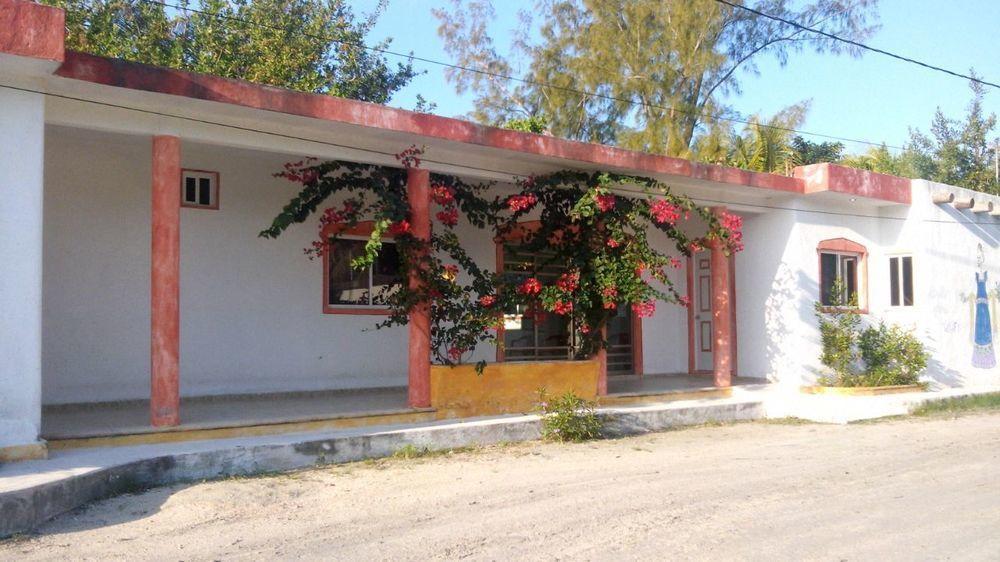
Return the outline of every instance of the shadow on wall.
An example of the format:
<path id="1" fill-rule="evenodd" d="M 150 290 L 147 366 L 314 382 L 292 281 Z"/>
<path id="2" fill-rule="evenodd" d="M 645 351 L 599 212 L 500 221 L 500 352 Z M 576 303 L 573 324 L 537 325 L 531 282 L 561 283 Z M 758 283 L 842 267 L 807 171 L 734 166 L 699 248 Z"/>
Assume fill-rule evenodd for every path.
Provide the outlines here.
<path id="1" fill-rule="evenodd" d="M 946 204 L 947 205 L 938 205 L 937 208 L 947 214 L 959 224 L 966 228 L 970 233 L 992 248 L 1000 247 L 1000 237 L 998 237 L 998 230 L 988 216 L 985 221 L 982 219 L 976 219 L 974 215 L 964 213 L 963 211 Z M 976 223 L 978 222 L 984 222 L 986 227 Z"/>
<path id="2" fill-rule="evenodd" d="M 808 366 L 812 361 L 808 358 L 802 358 L 801 340 L 809 336 L 803 333 L 804 328 L 813 333 L 816 323 L 813 314 L 813 302 L 810 295 L 818 294 L 818 285 L 803 272 L 796 272 L 787 264 L 782 261 L 780 255 L 775 254 L 775 259 L 757 265 L 763 269 L 775 271 L 768 295 L 764 302 L 763 319 L 763 328 L 765 336 L 764 360 L 768 368 L 767 378 L 771 382 L 778 382 L 778 378 L 783 374 L 806 370 L 815 375 L 815 368 Z"/>

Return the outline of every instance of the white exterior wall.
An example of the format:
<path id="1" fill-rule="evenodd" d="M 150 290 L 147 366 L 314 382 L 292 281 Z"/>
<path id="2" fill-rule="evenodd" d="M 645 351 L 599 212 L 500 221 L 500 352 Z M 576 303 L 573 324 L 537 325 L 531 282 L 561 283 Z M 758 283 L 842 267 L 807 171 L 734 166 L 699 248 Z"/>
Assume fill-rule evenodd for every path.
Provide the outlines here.
<path id="1" fill-rule="evenodd" d="M 276 241 L 256 237 L 294 193 L 294 184 L 272 176 L 290 157 L 184 143 L 181 150 L 183 167 L 220 171 L 220 211 L 181 208 L 181 394 L 196 395 L 406 385 L 407 329 L 369 330 L 381 316 L 323 315 L 322 260 L 308 261 L 301 252 L 315 237 L 316 220 L 293 226 Z M 47 146 L 45 236 L 44 403 L 57 403 L 147 398 L 149 394 L 150 139 L 50 127 Z"/>
<path id="2" fill-rule="evenodd" d="M 44 96 L 4 89 L 0 93 L 0 265 L 0 302 L 4 306 L 0 318 L 0 447 L 34 444 L 38 440 L 41 418 L 42 339 L 43 195 L 44 121 Z"/>

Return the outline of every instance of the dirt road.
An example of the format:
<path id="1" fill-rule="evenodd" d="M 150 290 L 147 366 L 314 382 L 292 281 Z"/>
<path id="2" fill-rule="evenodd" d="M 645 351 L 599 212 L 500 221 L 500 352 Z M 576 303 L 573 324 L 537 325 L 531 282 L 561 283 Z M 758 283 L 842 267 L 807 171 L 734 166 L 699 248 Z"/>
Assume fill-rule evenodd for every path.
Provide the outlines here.
<path id="1" fill-rule="evenodd" d="M 105 501 L 47 524 L 38 536 L 0 544 L 0 560 L 76 559 L 209 560 L 219 559 L 398 560 L 455 559 L 660 559 L 857 560 L 1000 559 L 1000 414 L 982 414 L 952 419 L 914 419 L 850 426 L 755 424 L 697 428 L 619 440 L 574 445 L 528 444 L 427 458 L 350 465 L 279 476 L 170 487 Z"/>

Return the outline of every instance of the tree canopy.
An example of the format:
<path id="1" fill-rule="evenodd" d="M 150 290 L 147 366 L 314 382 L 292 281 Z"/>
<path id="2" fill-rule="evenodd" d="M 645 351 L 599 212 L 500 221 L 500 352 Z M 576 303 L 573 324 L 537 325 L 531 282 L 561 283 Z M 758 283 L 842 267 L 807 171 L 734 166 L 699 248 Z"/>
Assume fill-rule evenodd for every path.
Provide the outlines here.
<path id="1" fill-rule="evenodd" d="M 344 0 L 171 0 L 180 10 L 147 0 L 41 0 L 66 10 L 67 47 L 100 55 L 234 78 L 299 90 L 380 103 L 386 103 L 395 92 L 410 82 L 416 74 L 409 61 L 393 65 L 381 54 L 361 47 L 386 4 L 383 0 L 370 15 L 357 17 Z M 373 46 L 388 47 L 387 39 Z"/>
<path id="2" fill-rule="evenodd" d="M 447 52 L 462 66 L 480 68 L 494 74 L 519 76 L 525 83 L 454 69 L 447 74 L 459 92 L 472 91 L 476 94 L 474 119 L 496 125 L 517 118 L 544 115 L 553 135 L 690 158 L 697 139 L 724 125 L 715 117 L 733 115 L 726 96 L 740 94 L 740 76 L 757 73 L 760 57 L 771 56 L 783 65 L 791 55 L 808 48 L 820 52 L 858 54 L 839 43 L 712 0 L 635 0 L 623 3 L 604 0 L 538 0 L 535 12 L 541 16 L 538 41 L 530 37 L 531 18 L 524 12 L 509 54 L 501 54 L 487 29 L 496 15 L 489 0 L 475 0 L 464 3 L 454 0 L 451 8 L 434 10 Z M 861 41 L 875 31 L 875 0 L 815 0 L 805 5 L 787 0 L 762 0 L 755 7 L 761 11 L 847 38 Z M 583 96 L 574 89 L 595 94 Z"/>

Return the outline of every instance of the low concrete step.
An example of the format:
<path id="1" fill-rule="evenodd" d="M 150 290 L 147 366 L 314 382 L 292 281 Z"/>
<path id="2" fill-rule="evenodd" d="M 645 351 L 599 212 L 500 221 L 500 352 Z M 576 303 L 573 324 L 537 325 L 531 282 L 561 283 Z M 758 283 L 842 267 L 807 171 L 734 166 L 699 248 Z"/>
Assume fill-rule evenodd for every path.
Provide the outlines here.
<path id="1" fill-rule="evenodd" d="M 0 466 L 0 537 L 29 531 L 44 521 L 89 502 L 126 492 L 173 483 L 276 471 L 282 471 L 389 456 L 407 445 L 432 449 L 446 449 L 539 439 L 541 422 L 536 414 L 455 421 L 446 421 L 220 439 L 97 448 L 84 448 L 53 451 L 49 459 L 16 463 Z M 761 399 L 732 398 L 708 401 L 677 401 L 661 404 L 598 409 L 609 436 L 643 433 L 684 425 L 754 419 L 765 416 Z"/>

